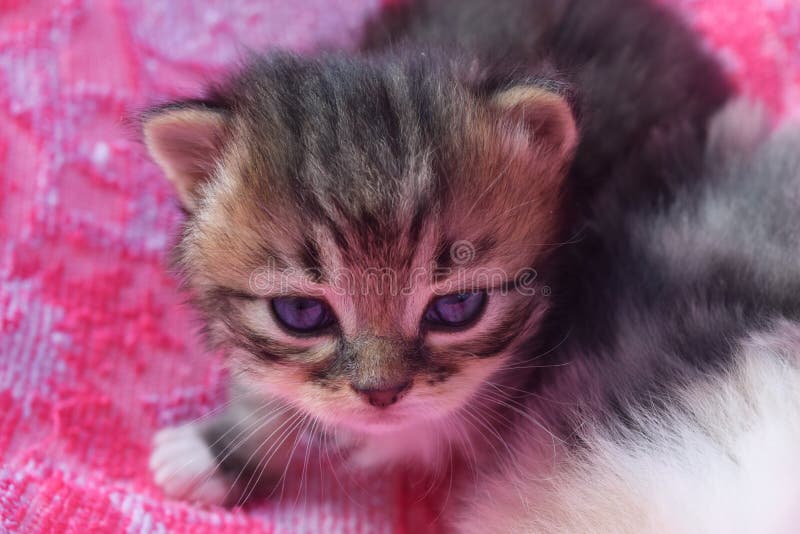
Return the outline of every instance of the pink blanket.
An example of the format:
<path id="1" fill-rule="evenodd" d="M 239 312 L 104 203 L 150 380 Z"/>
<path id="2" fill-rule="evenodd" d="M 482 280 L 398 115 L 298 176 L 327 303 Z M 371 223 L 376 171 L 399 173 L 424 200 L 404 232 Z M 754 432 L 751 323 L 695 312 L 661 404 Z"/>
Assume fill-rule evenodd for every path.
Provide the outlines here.
<path id="1" fill-rule="evenodd" d="M 325 467 L 308 466 L 303 493 L 281 504 L 268 500 L 240 510 L 205 509 L 166 499 L 151 480 L 146 466 L 150 439 L 156 429 L 198 417 L 222 403 L 224 378 L 218 355 L 204 354 L 191 316 L 165 267 L 165 255 L 180 220 L 170 187 L 147 157 L 124 120 L 132 111 L 175 96 L 196 96 L 201 82 L 216 75 L 248 49 L 278 46 L 307 51 L 319 43 L 340 46 L 353 42 L 364 16 L 379 8 L 379 0 L 0 0 L 0 395 L 0 532 L 423 532 L 436 512 L 398 477 L 384 477 L 358 483 L 323 476 Z M 794 0 L 680 0 L 675 3 L 701 32 L 745 93 L 762 98 L 776 114 L 800 116 L 800 5 Z"/>

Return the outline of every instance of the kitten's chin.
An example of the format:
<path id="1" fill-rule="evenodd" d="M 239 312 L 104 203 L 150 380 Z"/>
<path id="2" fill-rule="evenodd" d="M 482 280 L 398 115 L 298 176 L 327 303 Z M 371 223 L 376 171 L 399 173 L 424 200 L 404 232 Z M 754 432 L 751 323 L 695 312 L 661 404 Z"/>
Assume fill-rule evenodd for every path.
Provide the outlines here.
<path id="1" fill-rule="evenodd" d="M 360 411 L 346 415 L 339 419 L 338 424 L 348 428 L 353 431 L 366 434 L 382 434 L 400 431 L 417 426 L 425 421 L 422 417 L 399 410 L 394 410 L 390 409 L 380 409 Z"/>

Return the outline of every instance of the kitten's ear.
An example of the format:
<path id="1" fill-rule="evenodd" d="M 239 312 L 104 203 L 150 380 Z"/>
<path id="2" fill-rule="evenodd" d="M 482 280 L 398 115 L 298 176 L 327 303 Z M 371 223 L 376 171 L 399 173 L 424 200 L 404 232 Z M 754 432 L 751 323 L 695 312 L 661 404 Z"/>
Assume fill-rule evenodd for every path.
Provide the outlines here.
<path id="1" fill-rule="evenodd" d="M 538 147 L 554 154 L 559 158 L 565 159 L 571 156 L 578 142 L 578 132 L 573 112 L 565 99 L 557 94 L 538 87 L 530 86 L 518 86 L 503 90 L 495 94 L 492 99 L 492 104 L 506 114 L 521 122 L 528 128 L 531 135 L 531 142 Z"/>
<path id="2" fill-rule="evenodd" d="M 174 185 L 182 205 L 190 212 L 196 208 L 198 187 L 210 177 L 221 151 L 226 122 L 225 114 L 221 111 L 199 106 L 169 107 L 148 113 L 144 116 L 143 129 L 144 141 L 152 158 L 161 168 Z"/>

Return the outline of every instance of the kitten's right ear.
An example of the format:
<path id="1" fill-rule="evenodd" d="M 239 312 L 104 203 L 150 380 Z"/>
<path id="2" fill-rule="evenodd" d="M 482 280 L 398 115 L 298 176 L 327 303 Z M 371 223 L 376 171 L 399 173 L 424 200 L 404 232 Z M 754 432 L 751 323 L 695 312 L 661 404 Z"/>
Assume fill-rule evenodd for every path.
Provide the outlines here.
<path id="1" fill-rule="evenodd" d="M 170 106 L 146 113 L 143 119 L 143 134 L 145 143 L 152 158 L 161 168 L 174 185 L 182 205 L 191 213 L 197 205 L 197 194 L 199 186 L 210 178 L 221 152 L 226 125 L 226 117 L 224 112 L 207 107 L 190 105 L 184 107 Z"/>

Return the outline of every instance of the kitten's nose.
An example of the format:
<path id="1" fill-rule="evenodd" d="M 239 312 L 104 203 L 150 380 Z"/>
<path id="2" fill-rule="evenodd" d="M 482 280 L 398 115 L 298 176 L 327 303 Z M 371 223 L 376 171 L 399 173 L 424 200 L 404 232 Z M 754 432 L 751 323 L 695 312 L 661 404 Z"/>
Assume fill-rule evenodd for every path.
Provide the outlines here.
<path id="1" fill-rule="evenodd" d="M 386 388 L 361 388 L 352 384 L 353 389 L 360 395 L 363 400 L 376 407 L 383 408 L 387 407 L 398 401 L 401 396 L 410 386 L 410 380 L 404 383 Z"/>

